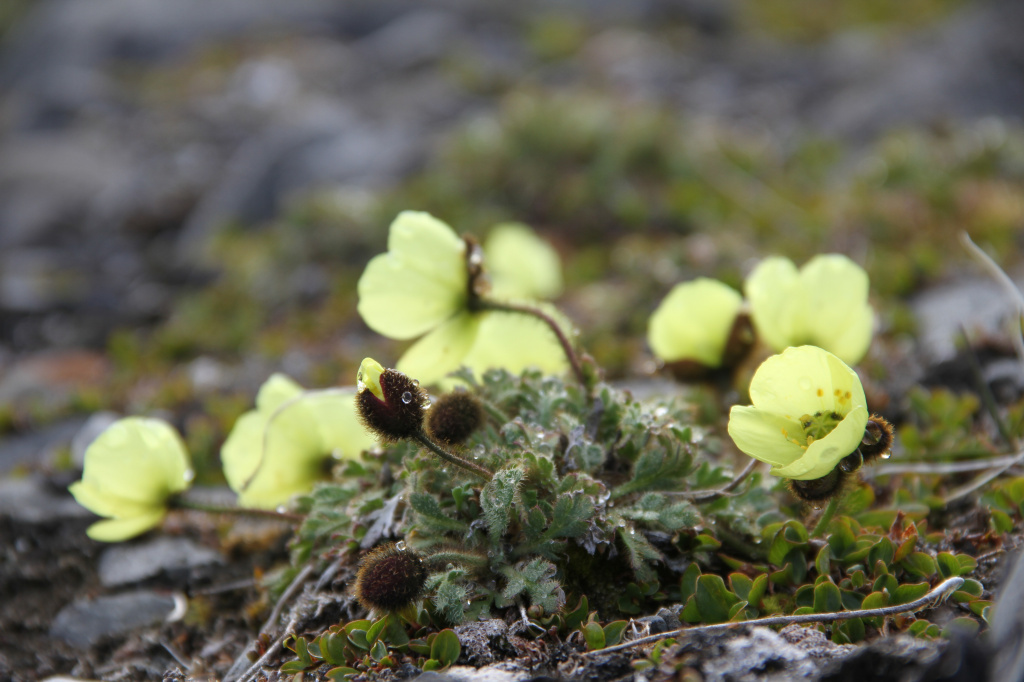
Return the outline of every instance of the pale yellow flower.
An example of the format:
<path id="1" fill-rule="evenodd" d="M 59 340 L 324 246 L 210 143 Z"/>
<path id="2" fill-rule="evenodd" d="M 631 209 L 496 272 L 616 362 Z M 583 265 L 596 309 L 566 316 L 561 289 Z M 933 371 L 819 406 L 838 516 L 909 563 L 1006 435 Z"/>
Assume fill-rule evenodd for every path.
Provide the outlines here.
<path id="1" fill-rule="evenodd" d="M 561 373 L 569 366 L 553 333 L 544 325 L 526 315 L 470 310 L 469 275 L 465 241 L 459 238 L 449 226 L 426 213 L 405 211 L 390 226 L 388 252 L 372 258 L 358 283 L 358 311 L 370 328 L 387 337 L 397 339 L 419 338 L 396 363 L 395 369 L 426 384 L 437 382 L 463 364 L 479 373 L 491 367 L 502 367 L 516 373 L 528 367 L 536 367 L 547 373 Z M 515 279 L 506 278 L 510 288 L 516 288 Z"/>
<path id="2" fill-rule="evenodd" d="M 813 346 L 790 347 L 781 354 L 770 357 L 756 370 L 750 386 L 751 406 L 732 406 L 727 431 L 739 449 L 753 458 L 772 464 L 771 474 L 800 481 L 820 478 L 832 471 L 842 459 L 857 450 L 864 436 L 869 414 L 862 385 L 856 373 L 833 354 Z"/>
<path id="3" fill-rule="evenodd" d="M 82 480 L 69 486 L 69 490 L 79 503 L 91 511 L 109 519 L 92 524 L 87 530 L 88 536 L 98 541 L 113 542 L 127 540 L 159 525 L 166 513 L 168 498 L 189 488 L 194 476 L 184 444 L 174 428 L 160 419 L 129 417 L 117 421 L 104 430 L 86 450 Z"/>
<path id="4" fill-rule="evenodd" d="M 275 508 L 297 494 L 309 493 L 316 481 L 323 478 L 325 460 L 330 459 L 358 458 L 361 452 L 374 446 L 376 440 L 363 429 L 355 413 L 355 387 L 307 391 L 283 374 L 275 374 L 268 379 L 258 392 L 255 409 L 244 414 L 239 418 L 223 446 L 221 455 L 225 476 L 231 488 L 238 493 L 239 505 L 260 508 Z"/>
<path id="5" fill-rule="evenodd" d="M 651 316 L 648 328 L 648 342 L 655 356 L 666 362 L 690 360 L 711 368 L 720 366 L 726 346 L 742 304 L 742 297 L 737 291 L 717 280 L 706 278 L 699 278 L 692 281 L 676 285 Z"/>
<path id="6" fill-rule="evenodd" d="M 808 344 L 817 346 L 835 354 L 845 362 L 852 365 L 860 361 L 866 353 L 870 344 L 873 330 L 873 311 L 868 302 L 868 276 L 861 267 L 843 255 L 829 254 L 814 257 L 798 271 L 795 265 L 786 258 L 774 257 L 763 260 L 746 279 L 745 292 L 750 303 L 753 320 L 759 336 L 777 352 L 789 347 Z"/>

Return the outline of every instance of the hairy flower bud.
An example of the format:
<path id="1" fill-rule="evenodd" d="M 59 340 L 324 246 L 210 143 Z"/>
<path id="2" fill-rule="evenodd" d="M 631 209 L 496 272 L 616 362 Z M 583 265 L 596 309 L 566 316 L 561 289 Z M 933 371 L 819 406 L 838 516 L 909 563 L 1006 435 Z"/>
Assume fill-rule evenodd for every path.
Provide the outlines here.
<path id="1" fill-rule="evenodd" d="M 806 502 L 813 504 L 822 502 L 830 499 L 841 492 L 848 479 L 848 474 L 842 470 L 842 466 L 838 466 L 823 477 L 809 480 L 800 480 L 792 479 L 788 480 L 789 488 L 793 495 Z"/>
<path id="2" fill-rule="evenodd" d="M 358 374 L 358 392 L 356 398 L 357 409 L 362 423 L 385 442 L 394 442 L 415 436 L 422 428 L 425 408 L 428 402 L 426 393 L 419 387 L 417 382 L 397 370 L 384 368 L 374 360 L 366 358 L 361 365 Z"/>
<path id="3" fill-rule="evenodd" d="M 872 415 L 866 424 L 864 436 L 859 449 L 866 463 L 879 456 L 884 459 L 888 458 L 894 439 L 894 431 L 892 425 L 886 420 L 878 415 Z"/>
<path id="4" fill-rule="evenodd" d="M 427 413 L 426 426 L 428 434 L 442 444 L 450 446 L 461 444 L 479 427 L 483 420 L 483 409 L 478 399 L 466 391 L 458 390 L 443 395 L 435 401 Z"/>
<path id="5" fill-rule="evenodd" d="M 359 568 L 354 586 L 354 594 L 361 605 L 369 611 L 384 612 L 398 611 L 412 603 L 423 591 L 428 574 L 427 570 L 420 555 L 406 547 L 404 541 L 380 546 L 372 550 L 363 560 Z"/>

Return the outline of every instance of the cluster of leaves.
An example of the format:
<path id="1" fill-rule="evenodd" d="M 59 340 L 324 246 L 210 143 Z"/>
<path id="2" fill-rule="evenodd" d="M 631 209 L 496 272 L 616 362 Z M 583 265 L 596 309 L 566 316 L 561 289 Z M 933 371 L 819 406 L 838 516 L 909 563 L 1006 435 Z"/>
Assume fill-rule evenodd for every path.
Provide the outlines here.
<path id="1" fill-rule="evenodd" d="M 326 679 L 341 680 L 361 673 L 375 672 L 394 667 L 404 657 L 409 657 L 416 666 L 424 671 L 437 670 L 448 667 L 457 661 L 461 653 L 461 645 L 455 632 L 450 629 L 429 632 L 430 617 L 422 609 L 414 620 L 406 621 L 392 614 L 376 620 L 356 620 L 343 625 L 335 625 L 311 640 L 300 637 L 291 637 L 285 644 L 297 657 L 281 666 L 281 672 L 293 674 L 322 668 Z M 413 630 L 413 638 L 407 632 Z"/>
<path id="2" fill-rule="evenodd" d="M 907 491 L 879 510 L 871 487 L 863 484 L 848 495 L 826 541 L 814 537 L 800 519 L 806 514 L 781 487 L 766 489 L 756 473 L 727 496 L 691 495 L 694 491 L 716 489 L 731 479 L 727 471 L 714 463 L 715 441 L 694 426 L 694 408 L 677 400 L 646 403 L 604 386 L 593 405 L 574 387 L 556 378 L 491 371 L 472 390 L 485 405 L 490 420 L 465 446 L 465 454 L 497 472 L 485 486 L 407 444 L 392 445 L 379 454 L 346 464 L 339 483 L 320 487 L 303 502 L 310 514 L 294 546 L 298 562 L 340 547 L 353 551 L 399 536 L 431 566 L 424 608 L 437 623 L 453 624 L 507 611 L 526 614 L 538 630 L 578 631 L 591 649 L 606 646 L 622 637 L 618 617 L 654 612 L 660 604 L 681 604 L 680 618 L 687 623 L 721 623 L 769 615 L 861 609 L 911 602 L 947 576 L 968 576 L 977 564 L 969 555 L 948 552 L 944 533 L 929 531 L 928 508 Z M 860 618 L 833 628 L 835 641 L 856 642 L 882 623 Z M 980 583 L 969 579 L 955 598 L 980 617 L 988 605 Z M 922 620 L 910 631 L 935 636 L 939 629 Z M 567 595 L 575 595 L 576 607 L 566 609 Z M 914 619 L 907 617 L 897 624 L 909 628 Z"/>

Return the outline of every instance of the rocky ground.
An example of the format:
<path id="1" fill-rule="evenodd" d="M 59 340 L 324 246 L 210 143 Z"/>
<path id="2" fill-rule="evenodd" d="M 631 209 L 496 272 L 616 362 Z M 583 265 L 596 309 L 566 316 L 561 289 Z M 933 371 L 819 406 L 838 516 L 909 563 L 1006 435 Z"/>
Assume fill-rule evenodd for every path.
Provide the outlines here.
<path id="1" fill-rule="evenodd" d="M 742 2 L 683 1 L 522 3 L 271 0 L 39 0 L 14 3 L 0 45 L 0 498 L 0 679 L 34 680 L 60 675 L 117 680 L 210 676 L 238 672 L 268 612 L 255 599 L 254 577 L 284 557 L 284 540 L 274 525 L 244 525 L 230 531 L 188 517 L 170 519 L 171 532 L 124 546 L 100 546 L 83 535 L 91 517 L 66 494 L 87 443 L 121 411 L 155 406 L 186 385 L 192 395 L 249 395 L 276 368 L 309 380 L 331 341 L 306 339 L 275 352 L 206 351 L 191 339 L 170 346 L 171 380 L 153 380 L 124 330 L 152 330 L 191 320 L 181 301 L 213 284 L 236 254 L 222 250 L 224 235 L 260 235 L 313 193 L 341 203 L 350 213 L 436 166 L 454 132 L 487 128 L 511 98 L 585 92 L 773 138 L 782 146 L 811 135 L 838 139 L 854 165 L 876 139 L 895 128 L 932 129 L 985 119 L 997 127 L 1024 112 L 1024 6 L 1011 0 L 927 4 L 926 19 L 899 17 L 885 30 L 855 22 L 793 37 Z M 903 635 L 856 647 L 833 646 L 816 631 L 758 629 L 685 642 L 675 654 L 694 675 L 709 680 L 965 679 L 946 674 L 953 661 L 983 659 L 969 644 L 952 647 Z M 587 658 L 527 641 L 496 621 L 464 634 L 488 641 L 462 663 L 491 667 L 424 674 L 422 680 L 620 679 L 634 674 L 626 654 Z M 999 288 L 980 275 L 930 283 L 908 300 L 920 326 L 911 381 L 954 357 L 957 328 L 996 330 L 1006 310 Z M 337 284 L 325 263 L 290 269 L 263 305 L 289 310 L 326 298 Z M 342 596 L 333 602 L 309 589 L 294 608 L 308 622 L 331 622 L 352 606 Z M 350 236 L 333 265 L 358 267 L 383 238 L 380 233 Z M 343 320 L 347 363 L 373 342 L 357 322 Z M 987 366 L 1013 398 L 1019 397 L 1021 376 L 994 360 Z M 1002 554 L 990 569 L 994 588 L 1006 561 Z M 585 300 L 569 297 L 574 313 L 588 310 Z M 670 674 L 655 668 L 636 680 Z M 513 660 L 495 663 L 494 650 Z M 561 246 L 581 248 L 567 235 Z"/>

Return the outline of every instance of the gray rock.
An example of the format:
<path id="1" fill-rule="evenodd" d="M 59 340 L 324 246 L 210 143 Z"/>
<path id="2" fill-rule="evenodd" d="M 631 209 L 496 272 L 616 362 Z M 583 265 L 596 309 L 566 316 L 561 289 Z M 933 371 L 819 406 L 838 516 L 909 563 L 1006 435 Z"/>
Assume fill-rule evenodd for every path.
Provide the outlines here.
<path id="1" fill-rule="evenodd" d="M 200 567 L 226 563 L 224 557 L 217 551 L 200 545 L 186 538 L 159 537 L 150 541 L 139 544 L 118 544 L 106 549 L 100 557 L 98 569 L 101 583 L 107 587 L 117 587 L 136 583 L 165 574 Z"/>
<path id="2" fill-rule="evenodd" d="M 375 69 L 404 70 L 439 59 L 449 50 L 460 32 L 460 20 L 450 12 L 431 9 L 415 9 L 396 18 L 377 31 L 357 42 L 354 47 L 362 58 L 374 65 Z"/>
<path id="3" fill-rule="evenodd" d="M 173 597 L 151 591 L 142 590 L 91 599 L 79 600 L 67 606 L 56 615 L 50 630 L 50 635 L 80 649 L 88 648 L 110 637 L 127 634 L 135 630 L 157 624 L 168 617 L 175 609 L 176 603 Z"/>
<path id="4" fill-rule="evenodd" d="M 457 626 L 454 630 L 459 639 L 462 649 L 460 661 L 475 666 L 483 666 L 504 658 L 517 655 L 516 649 L 508 640 L 508 625 L 502 619 L 491 619 L 486 621 L 472 622 Z"/>
<path id="5" fill-rule="evenodd" d="M 951 359 L 956 353 L 956 342 L 960 335 L 961 328 L 966 329 L 968 333 L 979 332 L 999 335 L 1002 323 L 1013 313 L 1014 305 L 1002 288 L 991 280 L 972 277 L 929 289 L 913 298 L 910 305 L 918 324 L 918 340 L 923 354 L 933 362 Z"/>
<path id="6" fill-rule="evenodd" d="M 516 672 L 510 672 L 494 666 L 490 666 L 479 668 L 474 668 L 466 666 L 454 666 L 443 672 L 429 671 L 414 678 L 414 682 L 521 682 L 535 678 L 535 674 L 528 671 Z"/>
<path id="7" fill-rule="evenodd" d="M 817 667 L 807 652 L 789 643 L 777 633 L 765 627 L 755 627 L 747 634 L 736 637 L 724 643 L 724 655 L 705 660 L 702 665 L 706 682 L 760 682 L 789 680 L 814 677 L 817 672 Z"/>
<path id="8" fill-rule="evenodd" d="M 33 476 L 22 478 L 0 478 L 0 516 L 6 516 L 18 521 L 36 524 L 76 518 L 85 518 L 91 516 L 91 512 L 82 507 L 71 496 L 58 494 L 39 477 Z"/>
<path id="9" fill-rule="evenodd" d="M 82 427 L 84 420 L 80 418 L 71 418 L 22 435 L 4 438 L 0 443 L 0 474 L 6 473 L 17 467 L 33 468 L 52 464 L 55 455 L 59 449 L 69 444 L 74 436 Z M 3 396 L 7 383 L 3 381 L 0 385 L 0 405 L 8 401 Z"/>

